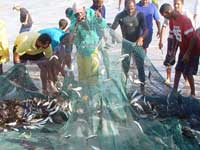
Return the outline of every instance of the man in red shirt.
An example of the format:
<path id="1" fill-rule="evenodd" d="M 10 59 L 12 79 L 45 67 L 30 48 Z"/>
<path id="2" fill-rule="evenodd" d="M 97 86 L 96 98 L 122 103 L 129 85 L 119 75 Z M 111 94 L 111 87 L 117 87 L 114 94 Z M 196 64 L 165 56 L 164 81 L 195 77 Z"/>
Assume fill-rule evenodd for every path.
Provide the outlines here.
<path id="1" fill-rule="evenodd" d="M 170 31 L 170 38 L 175 38 L 179 43 L 180 51 L 177 64 L 175 70 L 174 88 L 177 92 L 179 81 L 182 73 L 184 75 L 188 78 L 191 90 L 191 96 L 195 96 L 195 88 L 193 75 L 197 74 L 199 61 L 200 48 L 200 44 L 198 44 L 200 40 L 192 25 L 191 20 L 185 16 L 174 10 L 170 4 L 165 3 L 161 6 L 160 11 L 161 15 L 166 18 L 169 19 Z"/>

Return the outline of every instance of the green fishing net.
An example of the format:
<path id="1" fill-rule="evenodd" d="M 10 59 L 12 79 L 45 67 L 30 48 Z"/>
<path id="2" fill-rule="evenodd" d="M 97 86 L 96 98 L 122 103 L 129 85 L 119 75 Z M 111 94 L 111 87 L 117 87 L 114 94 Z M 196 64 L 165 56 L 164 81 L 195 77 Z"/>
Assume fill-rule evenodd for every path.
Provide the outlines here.
<path id="1" fill-rule="evenodd" d="M 77 61 L 76 53 L 73 61 L 74 69 L 74 77 L 66 76 L 64 80 L 60 80 L 62 86 L 59 88 L 60 94 L 65 100 L 70 101 L 72 110 L 67 121 L 60 123 L 61 124 L 48 122 L 43 128 L 30 130 L 21 129 L 18 131 L 9 131 L 0 133 L 0 148 L 8 150 L 24 150 L 28 149 L 41 150 L 142 150 L 190 150 L 199 149 L 198 142 L 194 139 L 190 139 L 183 137 L 181 129 L 185 122 L 174 117 L 168 118 L 163 120 L 151 117 L 144 117 L 135 110 L 131 103 L 134 99 L 133 94 L 141 97 L 139 98 L 145 101 L 145 97 L 159 100 L 166 99 L 172 88 L 165 84 L 163 78 L 152 64 L 150 60 L 145 54 L 143 48 L 123 39 L 113 31 L 107 28 L 104 33 L 102 38 L 97 46 L 99 57 L 99 67 L 96 75 L 98 80 L 94 83 L 90 84 L 90 82 L 78 80 Z M 14 99 L 23 99 L 36 97 L 41 98 L 47 98 L 38 92 L 38 87 L 31 78 L 28 69 L 23 65 L 19 64 L 14 66 L 6 73 L 0 77 L 1 88 L 0 89 L 1 100 Z M 142 93 L 141 87 L 145 89 Z M 140 96 L 144 92 L 145 96 Z M 88 77 L 88 81 L 92 78 Z"/>

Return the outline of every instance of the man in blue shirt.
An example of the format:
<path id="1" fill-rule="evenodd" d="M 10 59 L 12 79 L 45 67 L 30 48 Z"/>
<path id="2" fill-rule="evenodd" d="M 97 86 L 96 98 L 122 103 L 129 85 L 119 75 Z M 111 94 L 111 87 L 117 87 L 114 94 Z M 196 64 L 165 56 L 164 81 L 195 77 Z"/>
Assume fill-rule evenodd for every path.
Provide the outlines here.
<path id="1" fill-rule="evenodd" d="M 59 24 L 59 28 L 55 27 L 47 28 L 40 30 L 39 33 L 43 34 L 41 33 L 45 33 L 47 34 L 51 37 L 52 41 L 51 44 L 53 51 L 55 51 L 55 47 L 59 44 L 62 38 L 66 32 L 64 31 L 67 29 L 65 29 L 68 25 L 68 21 L 64 19 L 60 19 Z"/>
<path id="2" fill-rule="evenodd" d="M 62 75 L 65 76 L 64 69 L 66 64 L 69 67 L 71 67 L 71 60 L 72 44 L 70 41 L 69 33 L 67 33 L 65 32 L 68 25 L 68 21 L 64 19 L 60 19 L 59 24 L 59 28 L 55 27 L 43 29 L 38 32 L 42 34 L 44 33 L 48 34 L 51 38 L 51 44 L 54 54 L 50 59 L 50 69 L 49 77 L 50 91 L 56 91 L 56 89 L 54 85 L 57 81 L 58 79 L 57 77 L 58 75 L 60 71 Z"/>
<path id="3" fill-rule="evenodd" d="M 136 9 L 144 14 L 147 26 L 148 31 L 148 35 L 146 36 L 144 40 L 144 45 L 142 46 L 146 49 L 147 49 L 152 39 L 153 31 L 153 19 L 155 20 L 157 27 L 157 36 L 161 35 L 160 34 L 160 23 L 159 19 L 160 19 L 158 11 L 155 5 L 154 4 L 149 2 L 149 0 L 141 0 L 140 2 L 136 4 Z"/>

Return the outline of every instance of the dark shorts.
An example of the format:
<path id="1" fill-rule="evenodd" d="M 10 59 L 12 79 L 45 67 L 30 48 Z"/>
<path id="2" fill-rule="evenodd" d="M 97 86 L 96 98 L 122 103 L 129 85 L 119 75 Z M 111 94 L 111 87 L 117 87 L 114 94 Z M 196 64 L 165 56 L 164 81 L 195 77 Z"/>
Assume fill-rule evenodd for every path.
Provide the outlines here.
<path id="1" fill-rule="evenodd" d="M 35 55 L 31 55 L 25 54 L 19 57 L 21 63 L 26 63 L 28 61 L 32 61 L 45 60 L 46 58 L 43 52 L 40 53 Z M 13 54 L 14 54 L 17 48 L 16 44 L 13 48 Z"/>
<path id="2" fill-rule="evenodd" d="M 150 43 L 151 43 L 153 34 L 153 32 L 149 32 L 151 33 L 148 33 L 144 40 L 143 47 L 144 49 L 148 48 Z"/>
<path id="3" fill-rule="evenodd" d="M 22 63 L 26 63 L 28 61 L 33 61 L 44 60 L 46 58 L 44 54 L 42 53 L 44 52 L 34 55 L 31 55 L 25 54 L 21 56 L 20 55 L 20 60 Z"/>
<path id="4" fill-rule="evenodd" d="M 179 55 L 178 61 L 175 69 L 177 70 L 175 71 L 179 71 L 186 75 L 196 75 L 198 70 L 199 60 L 199 56 L 194 56 L 192 59 L 191 57 L 189 63 L 185 64 L 183 61 L 183 56 Z"/>

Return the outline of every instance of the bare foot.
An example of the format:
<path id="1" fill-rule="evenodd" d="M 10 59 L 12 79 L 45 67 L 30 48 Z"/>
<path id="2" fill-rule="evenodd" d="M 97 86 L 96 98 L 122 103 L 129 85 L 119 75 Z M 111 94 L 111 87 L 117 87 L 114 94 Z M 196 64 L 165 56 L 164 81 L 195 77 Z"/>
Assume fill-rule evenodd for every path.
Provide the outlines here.
<path id="1" fill-rule="evenodd" d="M 170 79 L 166 79 L 165 82 L 165 84 L 170 85 Z"/>

